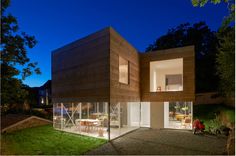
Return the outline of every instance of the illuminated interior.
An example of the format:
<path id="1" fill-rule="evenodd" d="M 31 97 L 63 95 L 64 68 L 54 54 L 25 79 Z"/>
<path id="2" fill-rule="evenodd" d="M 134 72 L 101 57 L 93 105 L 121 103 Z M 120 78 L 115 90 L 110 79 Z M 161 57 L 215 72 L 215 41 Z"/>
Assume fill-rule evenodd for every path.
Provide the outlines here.
<path id="1" fill-rule="evenodd" d="M 154 92 L 173 91 L 183 91 L 183 58 L 177 58 L 179 59 L 174 59 L 159 61 L 154 61 L 150 62 L 150 92 Z"/>
<path id="2" fill-rule="evenodd" d="M 164 122 L 164 128 L 182 129 L 192 129 L 192 117 L 193 113 L 192 112 L 192 102 L 164 102 L 164 115 L 165 113 Z"/>
<path id="3" fill-rule="evenodd" d="M 54 104 L 53 111 L 53 125 L 56 129 L 68 132 L 75 133 L 95 137 L 107 139 L 112 139 L 140 127 L 140 102 L 126 102 L 110 103 L 110 110 L 109 110 L 108 102 L 80 102 L 78 103 L 60 103 Z M 110 128 L 110 134 L 109 131 L 109 126 Z M 110 117 L 110 122 L 108 121 Z M 109 124 L 110 123 L 110 127 Z"/>
<path id="4" fill-rule="evenodd" d="M 119 56 L 119 82 L 122 83 L 126 84 L 130 83 L 128 81 L 128 77 L 129 73 L 128 68 L 129 64 L 128 66 L 128 61 L 123 58 Z"/>

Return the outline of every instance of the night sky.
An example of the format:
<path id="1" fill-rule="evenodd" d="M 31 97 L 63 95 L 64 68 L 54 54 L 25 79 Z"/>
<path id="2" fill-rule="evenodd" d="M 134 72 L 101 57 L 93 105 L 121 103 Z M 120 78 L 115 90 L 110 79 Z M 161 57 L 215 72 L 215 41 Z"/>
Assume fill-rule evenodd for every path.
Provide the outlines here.
<path id="1" fill-rule="evenodd" d="M 51 51 L 75 40 L 86 36 L 107 26 L 111 26 L 139 51 L 144 51 L 149 44 L 154 42 L 155 39 L 165 34 L 169 29 L 177 26 L 180 24 L 188 22 L 192 24 L 201 21 L 205 21 L 208 26 L 213 30 L 217 30 L 221 24 L 222 20 L 228 13 L 227 9 L 225 4 L 216 5 L 208 4 L 204 7 L 200 8 L 191 6 L 191 0 L 11 0 L 11 6 L 6 10 L 14 15 L 18 20 L 20 30 L 36 37 L 38 44 L 32 49 L 30 49 L 28 55 L 32 61 L 37 61 L 42 72 L 42 75 L 33 75 L 27 78 L 24 83 L 32 87 L 36 86 L 40 86 L 45 83 L 48 79 L 51 79 Z"/>

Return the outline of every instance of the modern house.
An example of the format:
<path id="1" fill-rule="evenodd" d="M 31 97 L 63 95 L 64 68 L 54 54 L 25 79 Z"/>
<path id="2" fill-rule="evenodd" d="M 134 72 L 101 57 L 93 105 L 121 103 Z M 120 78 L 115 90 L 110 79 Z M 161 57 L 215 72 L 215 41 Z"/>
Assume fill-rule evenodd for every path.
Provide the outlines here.
<path id="1" fill-rule="evenodd" d="M 183 129 L 191 129 L 192 125 L 193 113 L 192 109 L 195 98 L 195 61 L 194 46 L 190 46 L 144 53 L 139 52 L 112 28 L 109 27 L 67 45 L 52 52 L 52 98 L 54 113 L 54 128 L 65 131 L 75 133 L 108 139 L 112 139 L 140 127 Z"/>

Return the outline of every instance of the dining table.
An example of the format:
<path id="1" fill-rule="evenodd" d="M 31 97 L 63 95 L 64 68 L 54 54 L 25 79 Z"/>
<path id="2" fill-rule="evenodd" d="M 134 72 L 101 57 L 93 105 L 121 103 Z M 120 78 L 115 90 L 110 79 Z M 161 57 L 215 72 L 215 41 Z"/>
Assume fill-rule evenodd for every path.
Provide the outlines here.
<path id="1" fill-rule="evenodd" d="M 99 124 L 99 120 L 97 119 L 76 119 L 75 121 L 77 126 L 78 124 L 80 127 L 80 132 L 81 130 L 81 126 L 85 126 L 85 130 L 87 133 L 90 132 L 91 128 L 93 128 L 93 127 L 98 125 Z"/>

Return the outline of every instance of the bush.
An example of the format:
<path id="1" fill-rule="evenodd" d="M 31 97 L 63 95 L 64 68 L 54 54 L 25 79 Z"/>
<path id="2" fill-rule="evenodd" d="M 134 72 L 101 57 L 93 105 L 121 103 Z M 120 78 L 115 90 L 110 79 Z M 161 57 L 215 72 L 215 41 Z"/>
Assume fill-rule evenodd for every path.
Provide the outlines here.
<path id="1" fill-rule="evenodd" d="M 53 116 L 53 114 L 44 110 L 45 109 L 34 109 L 31 111 L 31 115 L 37 116 L 40 117 L 47 119 L 52 120 Z"/>
<path id="2" fill-rule="evenodd" d="M 212 134 L 223 133 L 227 133 L 225 134 L 229 133 L 224 131 L 228 131 L 228 129 L 235 121 L 235 113 L 234 109 L 223 105 L 218 104 L 214 105 L 210 104 L 212 105 L 197 105 L 193 107 L 194 118 L 198 118 L 200 120 L 204 122 L 205 128 L 206 131 Z"/>

